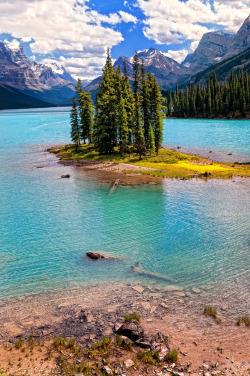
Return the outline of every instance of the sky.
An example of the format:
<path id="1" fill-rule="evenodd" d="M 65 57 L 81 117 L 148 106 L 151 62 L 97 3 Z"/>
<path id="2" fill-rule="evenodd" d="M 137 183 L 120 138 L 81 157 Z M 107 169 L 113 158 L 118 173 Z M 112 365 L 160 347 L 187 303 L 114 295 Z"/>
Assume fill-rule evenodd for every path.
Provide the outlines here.
<path id="1" fill-rule="evenodd" d="M 100 75 L 105 61 L 107 48 L 111 47 L 111 55 L 114 60 L 121 56 L 132 56 L 135 50 L 139 51 L 153 47 L 179 62 L 183 61 L 187 54 L 194 51 L 204 33 L 211 31 L 224 29 L 235 33 L 250 13 L 250 0 L 0 0 L 0 40 L 8 44 L 13 48 L 19 43 L 23 44 L 25 52 L 28 57 L 36 61 L 45 63 L 56 62 L 65 67 L 68 72 L 75 78 L 91 80 Z"/>

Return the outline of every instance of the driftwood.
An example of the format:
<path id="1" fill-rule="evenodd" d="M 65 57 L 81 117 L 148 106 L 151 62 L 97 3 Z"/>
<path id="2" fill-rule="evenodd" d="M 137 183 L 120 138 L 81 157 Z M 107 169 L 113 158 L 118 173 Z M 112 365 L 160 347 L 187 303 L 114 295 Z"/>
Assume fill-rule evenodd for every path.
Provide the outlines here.
<path id="1" fill-rule="evenodd" d="M 156 273 L 144 270 L 143 268 L 142 270 L 138 261 L 134 266 L 131 266 L 131 270 L 136 273 L 143 275 L 148 276 L 159 279 L 164 280 L 170 282 L 175 282 L 175 280 L 169 277 L 161 275 L 161 274 Z"/>
<path id="2" fill-rule="evenodd" d="M 110 194 L 112 194 L 117 186 L 119 185 L 120 181 L 120 179 L 116 179 L 112 184 L 110 191 Z"/>

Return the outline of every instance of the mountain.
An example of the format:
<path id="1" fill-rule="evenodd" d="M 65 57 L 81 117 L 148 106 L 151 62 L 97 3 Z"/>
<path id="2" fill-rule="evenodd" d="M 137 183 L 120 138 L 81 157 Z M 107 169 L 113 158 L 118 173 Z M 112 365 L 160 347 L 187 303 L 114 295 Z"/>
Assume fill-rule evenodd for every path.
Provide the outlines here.
<path id="1" fill-rule="evenodd" d="M 250 48 L 250 16 L 248 16 L 244 22 L 241 27 L 235 35 L 223 30 L 208 33 L 204 34 L 196 50 L 194 51 L 189 68 L 192 75 L 198 72 L 206 69 L 210 66 L 219 62 L 220 61 L 239 54 L 249 48 Z"/>
<path id="2" fill-rule="evenodd" d="M 232 70 L 235 73 L 243 69 L 244 71 L 247 70 L 250 74 L 250 48 L 245 51 L 237 55 L 224 60 L 224 59 L 220 62 L 216 64 L 197 74 L 191 78 L 189 82 L 194 83 L 198 82 L 202 85 L 206 83 L 206 81 L 214 71 L 216 74 L 217 80 L 221 82 L 229 79 Z"/>
<path id="3" fill-rule="evenodd" d="M 7 86 L 11 86 L 23 92 L 24 93 L 39 99 L 55 103 L 58 103 L 74 95 L 74 87 L 75 83 L 70 75 L 64 69 L 54 65 L 50 66 L 37 63 L 28 59 L 24 52 L 22 45 L 6 45 L 0 41 L 0 82 Z M 67 77 L 67 80 L 63 77 Z"/>
<path id="4" fill-rule="evenodd" d="M 156 49 L 151 47 L 150 49 L 139 52 L 138 56 L 141 62 L 143 59 L 147 73 L 152 73 L 157 80 L 158 84 L 165 88 L 169 88 L 174 87 L 177 81 L 181 78 L 187 74 L 187 68 L 176 61 L 166 56 Z M 129 77 L 132 82 L 133 78 L 133 57 L 128 57 L 120 56 L 113 65 L 116 71 L 120 66 L 123 72 L 123 62 L 125 59 Z M 101 77 L 98 77 L 89 84 L 86 89 L 92 92 L 97 90 Z"/>
<path id="5" fill-rule="evenodd" d="M 234 38 L 227 53 L 225 54 L 224 59 L 226 59 L 230 57 L 238 54 L 246 50 L 246 49 L 250 48 L 250 14 L 246 19 Z"/>
<path id="6" fill-rule="evenodd" d="M 210 32 L 205 34 L 204 34 L 198 45 L 197 49 L 194 51 L 189 68 L 191 73 L 196 73 L 205 69 L 214 64 L 222 59 L 229 49 L 232 42 L 232 40 L 226 36 L 222 34 L 214 32 Z"/>
<path id="7" fill-rule="evenodd" d="M 9 109 L 18 109 L 35 108 L 39 108 L 52 107 L 56 105 L 50 103 L 41 101 L 33 97 L 27 95 L 17 90 L 12 87 L 4 85 L 0 83 L 0 110 Z"/>
<path id="8" fill-rule="evenodd" d="M 189 53 L 186 57 L 182 62 L 181 65 L 185 66 L 185 67 L 189 68 L 192 60 L 193 54 L 194 53 Z"/>

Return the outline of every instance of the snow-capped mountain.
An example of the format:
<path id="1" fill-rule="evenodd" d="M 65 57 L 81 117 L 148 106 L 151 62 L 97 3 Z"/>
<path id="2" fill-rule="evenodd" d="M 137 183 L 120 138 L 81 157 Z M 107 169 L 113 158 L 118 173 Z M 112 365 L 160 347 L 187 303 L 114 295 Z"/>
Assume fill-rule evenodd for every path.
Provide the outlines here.
<path id="1" fill-rule="evenodd" d="M 74 94 L 74 86 L 75 82 L 73 79 L 65 69 L 57 64 L 40 64 L 27 58 L 24 52 L 22 45 L 15 42 L 6 44 L 0 42 L 0 82 L 4 84 L 15 88 L 43 100 L 49 100 L 55 103 L 62 101 L 66 99 Z M 53 91 L 53 89 L 57 93 L 50 98 Z"/>
<path id="2" fill-rule="evenodd" d="M 179 79 L 187 74 L 187 68 L 176 61 L 168 57 L 153 47 L 149 49 L 137 53 L 141 63 L 143 59 L 147 73 L 152 73 L 157 80 L 158 84 L 165 88 L 173 87 Z M 116 71 L 120 66 L 123 72 L 124 59 L 126 61 L 126 65 L 129 77 L 132 81 L 133 77 L 133 57 L 128 57 L 120 56 L 113 65 Z M 93 81 L 87 86 L 87 90 L 92 91 L 97 89 L 100 81 L 100 77 Z"/>

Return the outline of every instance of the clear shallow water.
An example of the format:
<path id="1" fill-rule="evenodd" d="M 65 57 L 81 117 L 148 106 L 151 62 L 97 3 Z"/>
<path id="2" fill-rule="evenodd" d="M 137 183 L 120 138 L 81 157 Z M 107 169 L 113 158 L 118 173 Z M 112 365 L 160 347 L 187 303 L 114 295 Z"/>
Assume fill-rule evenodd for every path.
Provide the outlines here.
<path id="1" fill-rule="evenodd" d="M 225 155 L 230 152 L 245 160 L 250 160 L 250 120 L 221 120 L 199 119 L 167 119 L 165 122 L 166 125 L 164 131 L 164 143 L 176 146 L 180 146 L 193 149 L 201 149 L 226 152 Z"/>
<path id="2" fill-rule="evenodd" d="M 69 123 L 67 110 L 63 109 L 51 110 L 12 111 L 0 113 L 0 264 L 0 298 L 9 297 L 64 288 L 82 284 L 124 280 L 128 281 L 143 280 L 130 270 L 130 266 L 139 261 L 144 269 L 171 277 L 174 283 L 188 288 L 212 285 L 232 286 L 236 284 L 241 287 L 241 293 L 248 289 L 247 281 L 250 262 L 249 217 L 249 202 L 250 184 L 245 181 L 177 181 L 167 180 L 160 186 L 119 187 L 110 195 L 110 187 L 95 180 L 89 173 L 73 168 L 59 165 L 55 157 L 43 151 L 51 144 L 59 144 L 69 141 Z M 116 261 L 92 262 L 83 257 L 88 250 L 103 251 L 120 256 L 126 256 L 125 261 Z M 240 139 L 246 126 L 243 121 L 234 123 Z M 197 131 L 197 121 L 187 120 L 190 134 Z M 173 134 L 177 120 L 171 120 L 168 132 Z M 71 179 L 59 179 L 63 173 L 71 173 Z M 243 156 L 245 151 L 246 144 L 239 151 Z"/>

